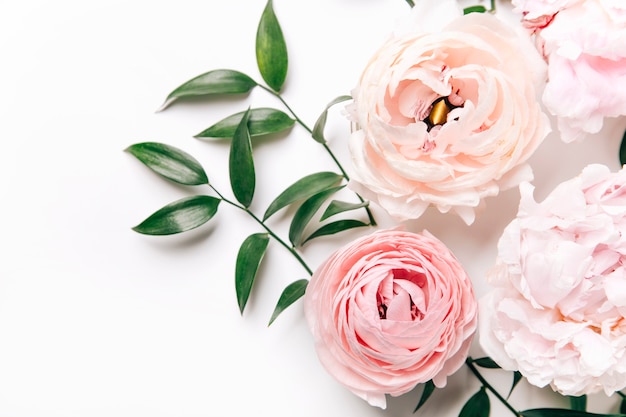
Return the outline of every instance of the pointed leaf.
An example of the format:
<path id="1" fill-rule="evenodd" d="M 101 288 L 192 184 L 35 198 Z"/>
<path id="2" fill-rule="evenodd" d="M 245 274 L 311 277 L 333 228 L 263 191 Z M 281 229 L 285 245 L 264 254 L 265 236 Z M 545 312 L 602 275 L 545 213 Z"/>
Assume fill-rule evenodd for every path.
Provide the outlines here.
<path id="1" fill-rule="evenodd" d="M 158 111 L 162 111 L 175 101 L 179 99 L 191 97 L 232 94 L 243 94 L 247 93 L 253 88 L 258 85 L 252 78 L 238 71 L 223 69 L 219 69 L 205 73 L 193 78 L 179 86 L 168 95 L 165 101 Z"/>
<path id="2" fill-rule="evenodd" d="M 599 414 L 567 409 L 547 408 L 540 408 L 536 409 L 532 409 L 519 412 L 521 416 L 526 417 L 626 417 L 626 415 L 622 414 Z"/>
<path id="3" fill-rule="evenodd" d="M 586 395 L 583 395 L 579 396 L 569 396 L 570 403 L 570 407 L 572 410 L 581 411 L 586 411 L 587 405 L 587 397 Z"/>
<path id="4" fill-rule="evenodd" d="M 344 212 L 358 209 L 363 208 L 368 206 L 369 204 L 368 202 L 356 203 L 351 203 L 337 200 L 333 200 L 326 209 L 320 219 L 322 221 L 334 215 Z"/>
<path id="5" fill-rule="evenodd" d="M 249 206 L 253 198 L 255 187 L 255 172 L 252 154 L 251 140 L 248 128 L 249 109 L 242 118 L 235 132 L 231 145 L 229 157 L 229 168 L 231 187 L 236 199 L 245 207 Z"/>
<path id="6" fill-rule="evenodd" d="M 303 200 L 312 196 L 320 192 L 336 185 L 341 181 L 343 177 L 333 172 L 318 172 L 304 177 L 292 184 L 279 195 L 270 205 L 267 209 L 262 220 L 266 220 L 272 215 L 281 209 L 297 201 Z"/>
<path id="7" fill-rule="evenodd" d="M 217 211 L 218 206 L 221 200 L 214 197 L 202 195 L 197 195 L 183 198 L 167 205 L 154 213 L 141 223 L 132 229 L 139 233 L 151 235 L 167 235 L 179 233 L 193 229 L 205 223 L 212 218 Z"/>
<path id="8" fill-rule="evenodd" d="M 476 12 L 477 13 L 485 13 L 487 10 L 484 6 L 480 5 L 475 5 L 477 6 L 472 6 L 464 8 L 463 10 L 463 14 L 467 14 Z"/>
<path id="9" fill-rule="evenodd" d="M 286 287 L 283 291 L 279 299 L 272 315 L 268 324 L 268 326 L 272 324 L 277 317 L 288 307 L 304 295 L 307 287 L 308 281 L 307 279 L 302 279 L 293 282 Z"/>
<path id="10" fill-rule="evenodd" d="M 314 232 L 301 243 L 303 244 L 315 238 L 327 235 L 331 235 L 340 232 L 353 228 L 367 226 L 369 225 L 361 221 L 347 219 L 349 220 L 340 220 L 335 222 L 329 223 L 321 227 Z"/>
<path id="11" fill-rule="evenodd" d="M 414 413 L 418 411 L 426 402 L 430 397 L 434 391 L 435 390 L 435 386 L 432 380 L 430 380 L 423 384 L 424 386 L 419 402 L 413 412 Z"/>
<path id="12" fill-rule="evenodd" d="M 295 121 L 282 111 L 270 108 L 258 108 L 250 110 L 249 121 L 249 131 L 251 136 L 258 136 L 267 134 L 280 132 L 288 129 L 294 125 Z M 245 112 L 240 112 L 223 119 L 194 137 L 201 138 L 232 138 Z"/>
<path id="13" fill-rule="evenodd" d="M 197 160 L 187 153 L 177 148 L 165 144 L 153 142 L 136 143 L 130 146 L 126 150 L 155 172 L 168 179 L 177 183 L 188 185 L 195 185 L 208 184 L 208 179 L 204 170 Z"/>
<path id="14" fill-rule="evenodd" d="M 275 15 L 273 8 L 272 0 L 268 0 L 260 20 L 257 31 L 256 40 L 256 57 L 259 70 L 266 83 L 275 91 L 280 91 L 286 78 L 288 65 L 288 58 L 286 45 L 280 25 Z"/>
<path id="15" fill-rule="evenodd" d="M 329 108 L 338 103 L 352 99 L 352 97 L 348 95 L 344 95 L 336 98 L 328 104 L 317 120 L 315 124 L 312 133 L 312 137 L 318 142 L 322 144 L 327 142 L 324 136 L 324 129 L 326 124 L 327 116 Z"/>
<path id="16" fill-rule="evenodd" d="M 623 136 L 619 151 L 619 160 L 622 165 L 626 164 L 626 130 Z"/>
<path id="17" fill-rule="evenodd" d="M 512 385 L 507 396 L 507 400 L 509 398 L 517 384 L 520 382 L 523 377 L 521 373 L 518 371 L 514 371 L 513 374 L 513 380 Z"/>
<path id="18" fill-rule="evenodd" d="M 478 366 L 484 368 L 493 369 L 497 369 L 501 367 L 494 361 L 489 357 L 481 357 L 483 358 L 474 359 L 472 362 Z"/>
<path id="19" fill-rule="evenodd" d="M 270 236 L 266 233 L 258 233 L 250 235 L 246 238 L 240 247 L 236 260 L 235 283 L 238 305 L 242 315 L 247 302 L 261 262 L 267 248 Z"/>
<path id="20" fill-rule="evenodd" d="M 320 192 L 309 198 L 299 207 L 294 216 L 290 225 L 289 234 L 289 238 L 293 246 L 299 246 L 302 241 L 303 233 L 307 225 L 314 215 L 325 201 L 332 195 L 344 187 L 345 186 L 338 186 Z"/>
<path id="21" fill-rule="evenodd" d="M 490 412 L 490 401 L 484 387 L 481 387 L 481 389 L 469 399 L 463 407 L 458 417 L 488 417 Z"/>

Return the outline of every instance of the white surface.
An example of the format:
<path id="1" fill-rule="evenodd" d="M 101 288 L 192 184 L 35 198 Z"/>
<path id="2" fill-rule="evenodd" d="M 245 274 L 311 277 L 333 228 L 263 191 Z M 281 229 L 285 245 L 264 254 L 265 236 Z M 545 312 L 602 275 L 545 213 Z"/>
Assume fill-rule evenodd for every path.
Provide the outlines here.
<path id="1" fill-rule="evenodd" d="M 390 401 L 386 412 L 369 406 L 329 378 L 317 360 L 299 302 L 290 308 L 269 328 L 265 327 L 281 290 L 290 282 L 307 275 L 280 246 L 271 243 L 259 281 L 243 317 L 237 309 L 233 274 L 236 251 L 245 236 L 259 230 L 242 214 L 223 204 L 215 220 L 197 230 L 172 237 L 147 237 L 129 229 L 160 207 L 184 195 L 209 191 L 175 186 L 156 176 L 123 150 L 134 142 L 162 141 L 188 151 L 203 163 L 213 184 L 228 195 L 227 146 L 199 141 L 191 137 L 221 118 L 252 105 L 281 107 L 278 101 L 259 90 L 242 100 L 178 104 L 162 113 L 154 113 L 172 88 L 210 69 L 229 68 L 243 71 L 260 81 L 254 54 L 254 35 L 265 1 L 124 1 L 32 0 L 0 3 L 0 137 L 3 143 L 0 173 L 2 200 L 0 207 L 2 253 L 0 261 L 0 417 L 193 416 L 411 416 L 421 389 Z M 366 60 L 391 29 L 395 20 L 410 9 L 403 0 L 321 0 L 309 2 L 275 0 L 274 6 L 288 42 L 290 65 L 284 96 L 301 118 L 312 126 L 320 111 L 336 96 L 350 92 Z M 407 226 L 415 231 L 427 228 L 452 248 L 473 278 L 479 295 L 484 291 L 483 276 L 494 260 L 496 239 L 516 211 L 516 189 L 487 200 L 487 211 L 469 228 L 456 218 L 431 213 Z M 253 207 L 260 213 L 282 188 L 306 173 L 334 168 L 324 150 L 296 126 L 288 136 L 255 144 L 258 185 Z M 610 120 L 602 134 L 581 144 L 564 145 L 551 136 L 533 159 L 539 198 L 556 184 L 577 174 L 586 163 L 601 162 L 618 169 L 617 150 L 625 124 L 623 120 Z M 476 381 L 463 369 L 449 380 L 449 389 L 437 392 L 419 416 L 456 416 L 465 400 L 479 387 Z M 313 268 L 337 246 L 371 230 L 361 230 L 340 238 L 320 240 L 305 247 L 304 256 Z M 333 149 L 347 166 L 345 146 L 349 126 L 336 109 L 329 116 L 328 136 Z M 519 408 L 560 404 L 553 396 L 521 386 L 511 400 Z M 488 375 L 504 393 L 511 377 L 490 371 Z M 616 400 L 593 399 L 599 411 L 615 410 Z M 510 415 L 494 399 L 491 416 Z M 279 215 L 269 223 L 282 233 L 287 228 Z M 390 224 L 377 209 L 379 223 Z"/>

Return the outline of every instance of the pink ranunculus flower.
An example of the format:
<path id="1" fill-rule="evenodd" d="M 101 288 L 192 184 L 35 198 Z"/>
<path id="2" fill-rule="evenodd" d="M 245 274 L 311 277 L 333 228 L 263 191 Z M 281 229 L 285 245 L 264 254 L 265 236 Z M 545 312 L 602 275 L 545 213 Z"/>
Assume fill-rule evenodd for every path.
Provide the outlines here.
<path id="1" fill-rule="evenodd" d="M 556 116 L 561 137 L 565 143 L 584 139 L 587 135 L 599 132 L 606 117 L 616 117 L 626 115 L 626 33 L 626 2 L 622 0 L 513 0 L 514 10 L 522 14 L 522 22 L 535 37 L 536 44 L 548 63 L 548 80 L 543 96 L 543 101 L 550 113 Z"/>
<path id="2" fill-rule="evenodd" d="M 458 261 L 445 245 L 427 232 L 419 234 L 394 229 L 381 231 L 359 239 L 333 253 L 316 271 L 307 287 L 304 303 L 305 315 L 313 336 L 318 357 L 327 371 L 339 382 L 372 405 L 386 408 L 386 394 L 397 396 L 412 390 L 417 384 L 432 380 L 438 388 L 446 385 L 447 377 L 459 369 L 466 358 L 477 324 L 477 304 L 470 279 Z"/>
<path id="3" fill-rule="evenodd" d="M 540 387 L 548 385 L 562 394 L 576 396 L 602 391 L 609 395 L 626 387 L 626 168 L 612 174 L 606 166 L 593 164 L 586 167 L 580 175 L 557 186 L 542 203 L 534 201 L 532 185 L 525 183 L 521 185 L 521 197 L 518 215 L 505 229 L 499 241 L 497 263 L 487 277 L 493 287 L 480 301 L 479 341 L 486 353 L 506 370 L 518 370 L 533 384 Z"/>
<path id="4" fill-rule="evenodd" d="M 398 221 L 420 217 L 428 206 L 436 206 L 441 212 L 454 211 L 469 225 L 475 220 L 475 209 L 489 196 L 496 196 L 502 190 L 516 186 L 523 180 L 532 180 L 532 171 L 526 162 L 550 131 L 548 118 L 541 110 L 539 95 L 545 81 L 546 64 L 525 33 L 519 34 L 492 14 L 472 13 L 464 16 L 454 0 L 420 0 L 412 11 L 410 23 L 401 26 L 369 61 L 353 94 L 354 102 L 347 108 L 351 118 L 358 128 L 351 136 L 350 145 L 353 164 L 351 188 L 379 205 Z"/>

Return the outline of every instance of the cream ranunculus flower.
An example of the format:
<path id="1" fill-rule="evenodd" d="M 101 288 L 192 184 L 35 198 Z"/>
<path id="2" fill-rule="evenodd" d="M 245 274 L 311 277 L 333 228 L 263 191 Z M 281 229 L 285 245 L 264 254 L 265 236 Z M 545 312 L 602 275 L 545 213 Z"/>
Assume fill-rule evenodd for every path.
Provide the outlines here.
<path id="1" fill-rule="evenodd" d="M 417 218 L 432 204 L 442 212 L 453 210 L 469 225 L 475 220 L 475 210 L 486 196 L 496 196 L 500 191 L 532 178 L 532 172 L 526 162 L 549 132 L 549 121 L 542 112 L 536 97 L 545 77 L 546 65 L 528 38 L 520 35 L 493 15 L 473 13 L 464 16 L 454 0 L 420 0 L 412 11 L 411 22 L 400 27 L 370 60 L 353 92 L 354 101 L 347 109 L 358 128 L 351 136 L 350 146 L 353 163 L 351 188 L 376 203 L 398 220 Z"/>
<path id="2" fill-rule="evenodd" d="M 520 371 L 531 384 L 542 387 L 548 385 L 562 394 L 576 396 L 602 391 L 609 395 L 626 387 L 626 168 L 614 174 L 604 165 L 589 165 L 579 176 L 557 186 L 542 203 L 535 202 L 531 184 L 521 184 L 521 198 L 518 216 L 506 227 L 498 245 L 498 261 L 488 277 L 493 289 L 480 299 L 480 342 L 486 353 L 505 369 Z"/>

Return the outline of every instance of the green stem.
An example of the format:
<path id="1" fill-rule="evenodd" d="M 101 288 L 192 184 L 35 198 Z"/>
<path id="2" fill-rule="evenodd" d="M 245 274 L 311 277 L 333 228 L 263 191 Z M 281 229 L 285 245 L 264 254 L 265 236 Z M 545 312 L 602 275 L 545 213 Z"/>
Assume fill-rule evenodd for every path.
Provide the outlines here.
<path id="1" fill-rule="evenodd" d="M 522 417 L 522 415 L 510 405 L 506 399 L 498 393 L 480 373 L 473 364 L 473 360 L 470 356 L 466 360 L 466 365 L 474 375 L 481 383 L 483 387 L 487 389 L 496 396 L 499 401 L 517 417 Z"/>
<path id="2" fill-rule="evenodd" d="M 240 205 L 226 198 L 213 186 L 209 184 L 209 186 L 224 202 L 245 212 L 267 231 L 269 235 L 273 238 L 290 252 L 302 266 L 307 272 L 309 275 L 313 275 L 313 271 L 311 269 L 293 247 L 289 245 L 277 235 L 260 219 L 251 211 L 247 208 Z"/>
<path id="3" fill-rule="evenodd" d="M 626 398 L 626 394 L 623 393 L 619 391 L 616 391 L 616 395 L 617 394 L 622 398 L 624 398 L 622 399 Z"/>
<path id="4" fill-rule="evenodd" d="M 412 0 L 406 0 L 407 4 L 412 8 L 416 5 L 415 4 Z"/>
<path id="5" fill-rule="evenodd" d="M 491 0 L 490 3 L 491 7 L 489 11 L 491 13 L 495 13 L 496 11 L 496 0 Z"/>
<path id="6" fill-rule="evenodd" d="M 285 107 L 289 111 L 296 121 L 299 124 L 310 134 L 312 134 L 312 130 L 309 126 L 305 124 L 303 120 L 299 118 L 293 110 L 283 98 L 281 94 L 276 92 L 273 90 L 268 88 L 263 85 L 259 84 L 258 86 L 269 93 L 276 97 Z M 331 150 L 326 143 L 322 143 L 324 148 L 330 156 L 346 181 L 351 180 L 341 164 L 338 159 Z M 371 226 L 376 226 L 376 222 L 369 208 L 370 207 L 365 207 L 366 212 Z M 357 193 L 355 193 L 360 202 L 363 203 L 364 199 Z"/>

